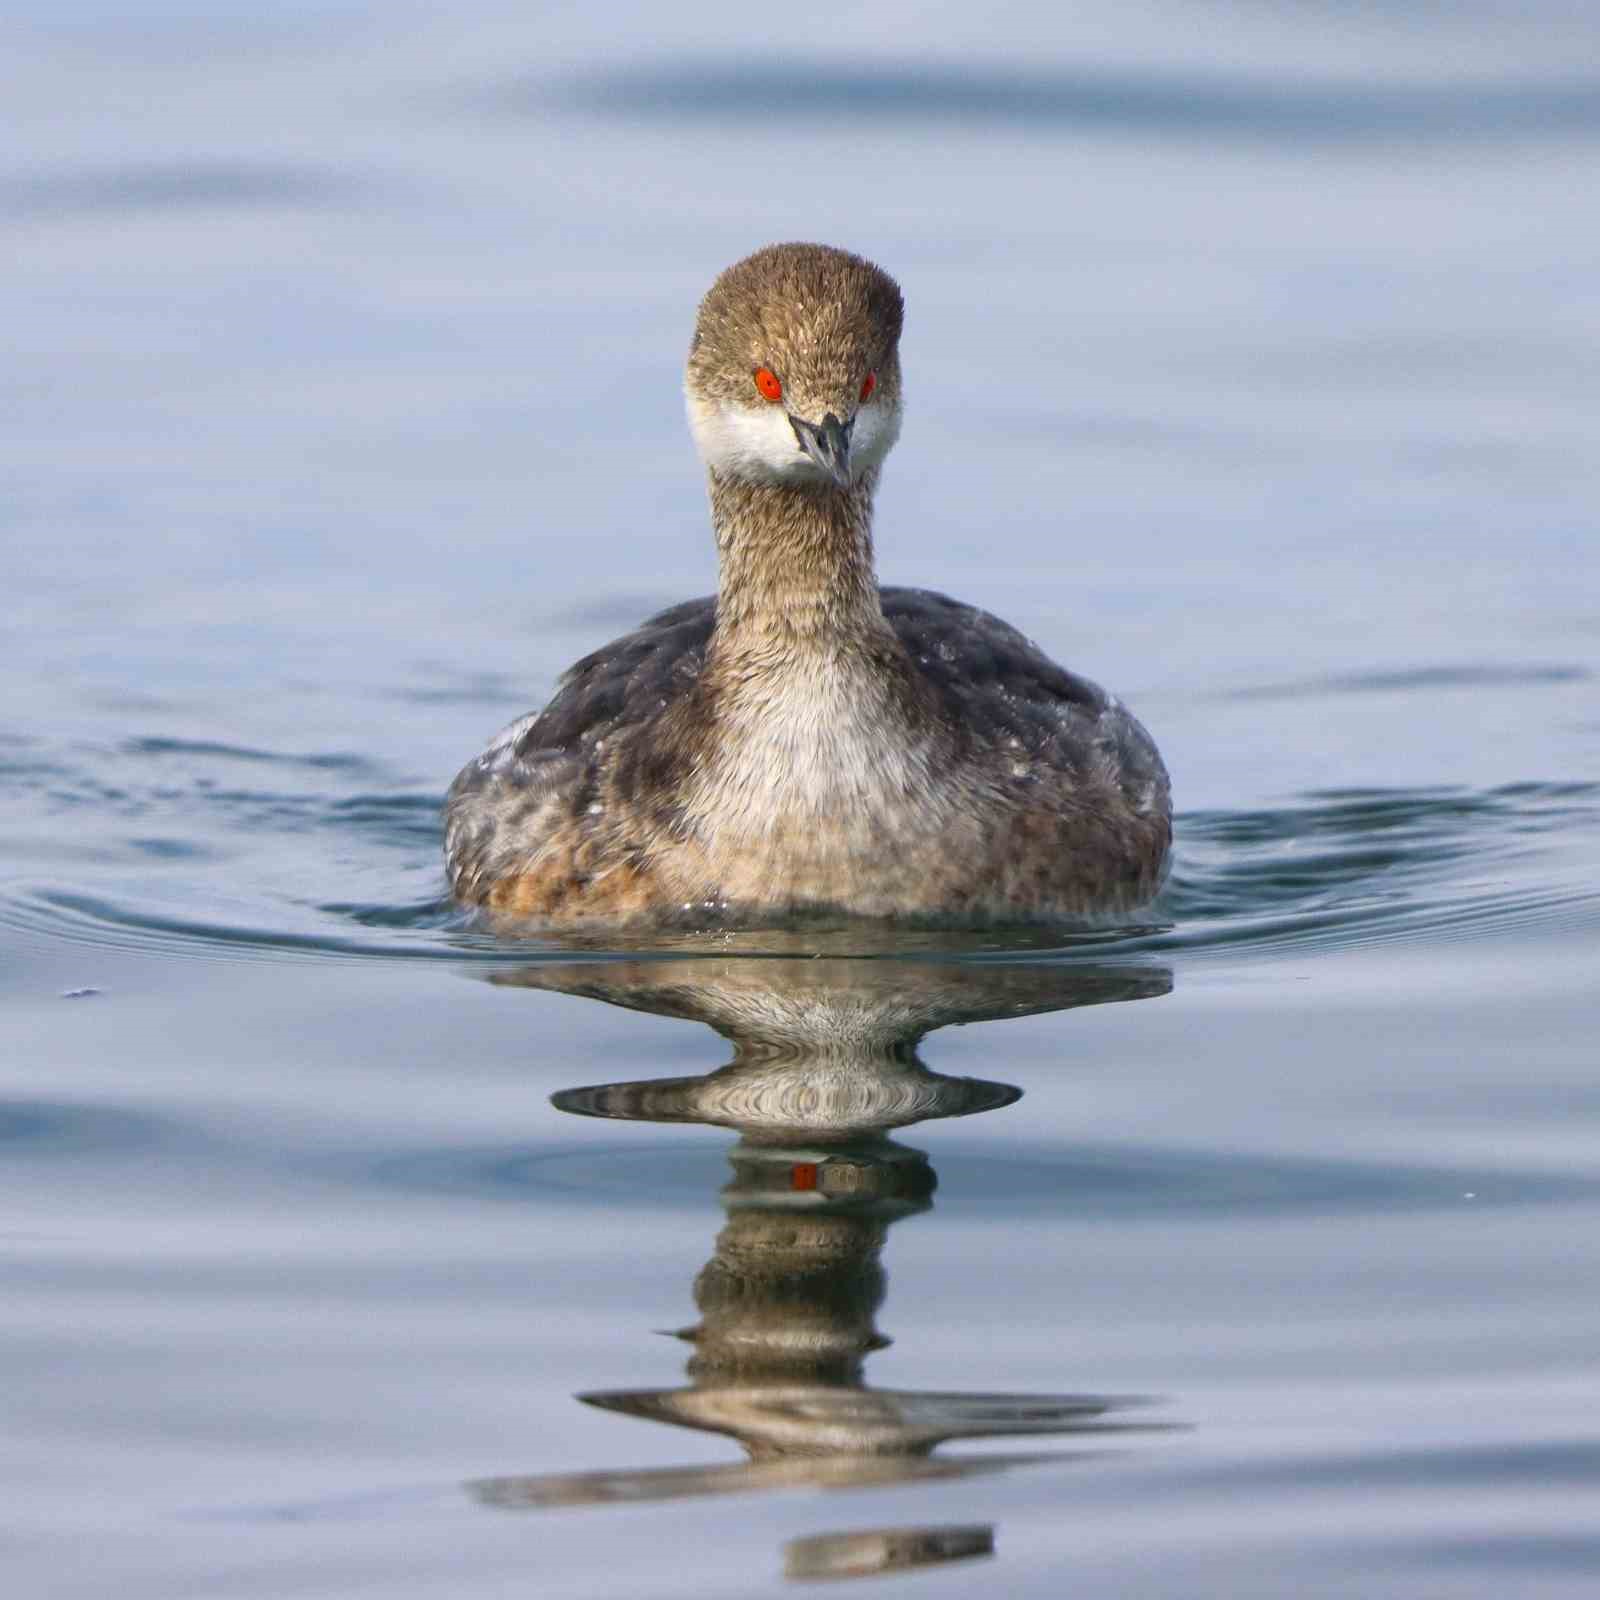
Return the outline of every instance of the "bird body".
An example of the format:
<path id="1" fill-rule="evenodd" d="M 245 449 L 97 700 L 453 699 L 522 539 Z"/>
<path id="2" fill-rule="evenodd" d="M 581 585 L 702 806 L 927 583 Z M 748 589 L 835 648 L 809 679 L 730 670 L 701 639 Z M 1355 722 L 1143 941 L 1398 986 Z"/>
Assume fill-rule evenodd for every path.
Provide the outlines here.
<path id="1" fill-rule="evenodd" d="M 1049 921 L 1132 907 L 1159 889 L 1171 840 L 1168 777 L 1147 734 L 1113 697 L 1061 668 L 998 618 L 923 590 L 878 588 L 872 559 L 871 510 L 880 464 L 900 431 L 900 291 L 883 272 L 856 257 L 820 246 L 782 245 L 761 252 L 723 273 L 702 305 L 685 381 L 690 421 L 707 468 L 719 557 L 719 594 L 671 608 L 571 668 L 545 711 L 510 725 L 454 782 L 446 805 L 448 871 L 458 900 L 555 927 L 681 922 L 745 925 L 842 914 L 948 926 Z"/>

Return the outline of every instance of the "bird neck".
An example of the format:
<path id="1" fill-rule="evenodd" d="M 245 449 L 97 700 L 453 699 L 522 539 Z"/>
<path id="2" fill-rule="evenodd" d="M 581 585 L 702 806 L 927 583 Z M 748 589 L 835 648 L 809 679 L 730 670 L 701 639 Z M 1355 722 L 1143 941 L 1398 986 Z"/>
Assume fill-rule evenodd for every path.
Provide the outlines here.
<path id="1" fill-rule="evenodd" d="M 890 631 L 882 613 L 874 565 L 871 523 L 876 474 L 870 471 L 848 490 L 825 484 L 758 483 L 727 477 L 713 469 L 709 474 L 711 507 L 720 560 L 715 647 L 718 655 L 767 657 L 861 642 L 881 642 Z"/>

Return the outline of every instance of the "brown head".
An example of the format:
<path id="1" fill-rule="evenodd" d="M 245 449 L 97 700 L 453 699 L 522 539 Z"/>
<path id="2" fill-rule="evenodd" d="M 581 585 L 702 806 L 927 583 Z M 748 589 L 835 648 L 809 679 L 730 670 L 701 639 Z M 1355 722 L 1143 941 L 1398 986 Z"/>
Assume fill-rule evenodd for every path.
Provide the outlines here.
<path id="1" fill-rule="evenodd" d="M 873 264 L 845 251 L 813 244 L 780 244 L 767 247 L 722 272 L 701 304 L 684 380 L 690 423 L 704 461 L 722 477 L 760 482 L 848 487 L 878 467 L 899 434 L 902 382 L 897 348 L 904 314 L 901 293 L 894 280 Z"/>

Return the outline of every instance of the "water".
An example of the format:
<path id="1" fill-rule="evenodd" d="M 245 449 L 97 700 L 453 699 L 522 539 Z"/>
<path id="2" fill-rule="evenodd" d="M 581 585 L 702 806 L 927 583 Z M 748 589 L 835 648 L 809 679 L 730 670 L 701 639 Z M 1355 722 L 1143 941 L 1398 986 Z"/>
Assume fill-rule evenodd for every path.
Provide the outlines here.
<path id="1" fill-rule="evenodd" d="M 5 429 L 0 478 L 7 695 L 0 716 L 0 1153 L 9 1588 L 55 1596 L 753 1595 L 840 1575 L 931 1593 L 1496 1596 L 1594 1591 L 1600 1098 L 1600 588 L 1592 551 L 1600 475 L 1596 20 L 1590 6 L 1090 6 L 937 16 L 897 7 L 766 23 L 713 4 L 529 17 L 522 7 L 275 6 L 269 14 L 84 2 L 2 8 Z M 1080 940 L 699 937 L 613 952 L 489 937 L 443 902 L 437 804 L 455 769 L 580 653 L 713 579 L 702 495 L 675 392 L 693 304 L 721 264 L 781 236 L 839 241 L 880 258 L 907 288 L 910 416 L 879 505 L 882 575 L 978 600 L 1129 700 L 1162 744 L 1181 810 L 1172 887 L 1141 924 Z"/>

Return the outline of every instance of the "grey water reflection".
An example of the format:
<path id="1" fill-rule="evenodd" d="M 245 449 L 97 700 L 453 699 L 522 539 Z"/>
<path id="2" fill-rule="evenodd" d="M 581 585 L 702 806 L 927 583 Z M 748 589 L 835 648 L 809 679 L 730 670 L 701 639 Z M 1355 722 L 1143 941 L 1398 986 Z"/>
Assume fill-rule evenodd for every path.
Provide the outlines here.
<path id="1" fill-rule="evenodd" d="M 468 1485 L 480 1503 L 504 1509 L 555 1508 L 804 1487 L 845 1489 L 970 1476 L 1083 1458 L 1107 1438 L 1166 1426 L 1121 1418 L 1140 1398 L 1097 1394 L 882 1390 L 865 1381 L 866 1358 L 891 1342 L 877 1325 L 888 1283 L 881 1256 L 893 1225 L 932 1209 L 938 1179 L 927 1155 L 888 1136 L 919 1121 L 986 1113 L 1015 1103 L 1023 1091 L 1005 1083 L 934 1073 L 917 1056 L 918 1041 L 936 1027 L 1164 995 L 1172 978 L 1164 967 L 818 959 L 807 961 L 698 959 L 532 967 L 493 981 L 576 993 L 626 1007 L 703 1021 L 734 1044 L 734 1059 L 708 1075 L 574 1087 L 551 1097 L 563 1112 L 622 1120 L 717 1125 L 738 1131 L 721 1200 L 726 1219 L 693 1290 L 699 1321 L 675 1334 L 691 1347 L 683 1386 L 580 1393 L 581 1402 L 607 1411 L 725 1436 L 742 1446 L 742 1463 L 499 1477 Z M 993 1526 L 966 1524 L 825 1533 L 792 1542 L 784 1568 L 794 1578 L 859 1576 L 993 1554 Z M 940 1456 L 938 1448 L 955 1441 L 1070 1436 L 1079 1449 Z"/>

